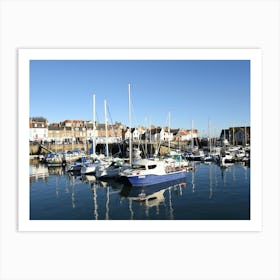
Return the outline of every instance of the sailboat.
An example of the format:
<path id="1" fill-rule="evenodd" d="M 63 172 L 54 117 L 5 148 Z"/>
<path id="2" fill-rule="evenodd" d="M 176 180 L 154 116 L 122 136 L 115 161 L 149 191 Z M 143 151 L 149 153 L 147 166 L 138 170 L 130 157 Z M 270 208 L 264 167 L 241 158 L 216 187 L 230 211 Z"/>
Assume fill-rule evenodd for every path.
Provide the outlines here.
<path id="1" fill-rule="evenodd" d="M 96 116 L 95 109 L 96 105 L 95 104 L 95 95 L 93 95 L 93 141 L 92 145 L 91 154 L 90 155 L 93 161 L 94 162 L 86 163 L 81 169 L 81 174 L 94 174 L 96 170 L 96 167 L 102 164 L 104 156 L 105 155 L 99 155 L 101 156 L 96 155 L 95 151 L 96 133 L 96 123 L 95 114 Z"/>
<path id="2" fill-rule="evenodd" d="M 119 177 L 122 170 L 128 165 L 125 165 L 123 160 L 119 158 L 109 158 L 108 142 L 108 138 L 107 117 L 107 103 L 105 99 L 104 101 L 104 110 L 105 120 L 106 140 L 106 157 L 102 160 L 101 164 L 98 164 L 95 169 L 95 174 L 96 178 L 101 178 L 105 179 L 106 178 L 110 178 Z"/>
<path id="3" fill-rule="evenodd" d="M 125 170 L 131 168 L 132 161 L 135 155 L 139 160 L 139 149 L 133 149 L 132 146 L 131 124 L 131 110 L 130 89 L 130 84 L 128 84 L 128 91 L 129 121 L 129 164 L 126 163 L 121 159 L 116 158 L 109 161 L 108 160 L 106 164 L 100 165 L 96 168 L 96 177 L 105 179 L 106 178 L 112 178 L 121 176 L 121 173 Z M 106 125 L 107 121 L 107 105 L 105 102 L 104 107 L 105 119 L 105 123 Z M 106 130 L 107 132 L 107 126 L 105 125 Z M 107 150 L 108 152 L 108 148 L 106 148 Z"/>
<path id="4" fill-rule="evenodd" d="M 170 145 L 171 140 L 170 133 L 170 125 L 171 115 L 169 111 L 168 118 L 169 119 L 168 126 L 168 154 L 166 154 L 164 158 L 163 158 L 166 163 L 174 165 L 176 167 L 188 167 L 189 165 L 189 161 L 185 160 L 183 157 L 181 152 L 177 151 L 171 150 Z"/>

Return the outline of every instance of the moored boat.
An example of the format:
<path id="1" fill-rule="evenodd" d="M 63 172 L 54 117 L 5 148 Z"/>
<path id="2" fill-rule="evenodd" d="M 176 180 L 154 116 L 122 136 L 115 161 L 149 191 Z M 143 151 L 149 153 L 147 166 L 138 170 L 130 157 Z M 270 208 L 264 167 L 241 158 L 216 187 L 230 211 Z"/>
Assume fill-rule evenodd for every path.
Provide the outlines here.
<path id="1" fill-rule="evenodd" d="M 203 159 L 205 156 L 204 152 L 200 150 L 197 151 L 191 154 L 187 157 L 188 160 L 195 161 L 199 161 L 203 160 Z"/>
<path id="2" fill-rule="evenodd" d="M 83 166 L 84 167 L 86 165 L 91 163 L 92 162 L 85 157 L 83 157 L 79 159 L 78 160 L 71 163 L 68 163 L 65 168 L 65 171 L 70 172 L 80 172 Z"/>
<path id="3" fill-rule="evenodd" d="M 96 170 L 96 167 L 101 165 L 104 164 L 102 160 L 100 159 L 96 159 L 94 162 L 88 163 L 84 165 L 83 166 L 81 169 L 81 174 L 94 174 Z"/>
<path id="4" fill-rule="evenodd" d="M 45 157 L 45 161 L 48 166 L 61 166 L 63 163 L 63 155 L 59 153 L 47 153 Z"/>
<path id="5" fill-rule="evenodd" d="M 145 159 L 141 159 L 134 162 L 131 169 L 124 170 L 122 173 L 122 176 L 126 177 L 132 186 L 144 186 L 158 184 L 164 182 L 176 180 L 182 178 L 186 177 L 186 170 L 182 168 L 179 168 L 171 164 L 167 164 L 166 162 L 162 161 L 157 161 Z"/>
<path id="6" fill-rule="evenodd" d="M 96 167 L 95 174 L 96 177 L 101 179 L 110 178 L 114 178 L 119 177 L 122 171 L 131 167 L 131 165 L 127 164 L 125 164 L 123 160 L 119 159 L 115 159 L 111 161 L 113 162 L 109 162 L 106 164 L 100 165 Z"/>
<path id="7" fill-rule="evenodd" d="M 189 165 L 189 161 L 185 160 L 182 155 L 183 154 L 174 151 L 170 151 L 170 153 L 165 155 L 164 159 L 166 163 L 173 164 L 177 167 L 188 167 Z"/>

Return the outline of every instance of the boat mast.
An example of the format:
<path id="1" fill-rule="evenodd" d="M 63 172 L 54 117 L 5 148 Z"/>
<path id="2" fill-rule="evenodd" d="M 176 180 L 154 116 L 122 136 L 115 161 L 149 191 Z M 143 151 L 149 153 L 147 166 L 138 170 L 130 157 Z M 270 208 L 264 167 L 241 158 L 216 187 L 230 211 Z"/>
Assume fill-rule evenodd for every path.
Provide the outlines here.
<path id="1" fill-rule="evenodd" d="M 208 130 L 209 144 L 209 153 L 211 154 L 212 147 L 211 142 L 211 128 L 210 119 L 208 119 Z"/>
<path id="2" fill-rule="evenodd" d="M 191 148 L 193 151 L 194 145 L 193 132 L 193 119 L 191 122 Z"/>
<path id="3" fill-rule="evenodd" d="M 104 101 L 104 105 L 105 121 L 105 127 L 106 143 L 106 156 L 107 158 L 109 154 L 108 145 L 108 135 L 107 120 L 107 107 L 106 98 Z"/>
<path id="4" fill-rule="evenodd" d="M 92 154 L 95 154 L 96 136 L 96 111 L 95 98 L 95 94 L 93 94 L 93 133 Z"/>
<path id="5" fill-rule="evenodd" d="M 244 139 L 245 145 L 246 147 L 247 141 L 246 128 L 246 124 L 245 126 L 245 130 L 244 128 L 245 132 Z"/>
<path id="6" fill-rule="evenodd" d="M 168 121 L 169 119 L 168 124 L 168 149 L 170 154 L 170 111 L 168 115 Z"/>
<path id="7" fill-rule="evenodd" d="M 235 134 L 234 128 L 234 124 L 232 129 L 233 133 L 232 131 L 233 134 L 232 136 L 233 146 L 235 145 L 235 141 L 234 132 Z"/>
<path id="8" fill-rule="evenodd" d="M 148 124 L 148 120 L 146 116 L 145 118 L 145 127 L 146 125 L 145 130 L 145 157 L 147 158 L 148 151 L 147 146 L 147 134 Z"/>
<path id="9" fill-rule="evenodd" d="M 129 105 L 128 103 L 129 109 L 129 163 L 132 164 L 132 142 L 131 135 L 132 137 L 131 132 L 131 108 L 130 91 L 130 82 L 128 85 L 128 101 Z"/>

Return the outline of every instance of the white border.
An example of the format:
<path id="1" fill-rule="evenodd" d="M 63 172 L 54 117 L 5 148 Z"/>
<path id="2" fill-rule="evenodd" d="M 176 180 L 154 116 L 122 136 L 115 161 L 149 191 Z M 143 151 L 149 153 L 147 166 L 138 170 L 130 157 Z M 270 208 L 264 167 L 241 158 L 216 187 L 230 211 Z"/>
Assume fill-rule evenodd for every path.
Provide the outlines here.
<path id="1" fill-rule="evenodd" d="M 19 180 L 18 193 L 19 206 L 18 207 L 18 230 L 21 231 L 262 231 L 262 161 L 258 148 L 262 146 L 262 103 L 262 74 L 261 49 L 18 49 L 18 94 L 19 98 L 18 123 L 19 130 L 18 159 Z M 251 60 L 251 154 L 251 220 L 245 221 L 130 221 L 41 221 L 29 220 L 29 133 L 28 129 L 29 119 L 29 62 L 34 59 L 47 60 L 53 59 L 68 60 L 92 60 L 137 59 L 141 60 L 146 59 L 160 59 L 219 60 Z"/>

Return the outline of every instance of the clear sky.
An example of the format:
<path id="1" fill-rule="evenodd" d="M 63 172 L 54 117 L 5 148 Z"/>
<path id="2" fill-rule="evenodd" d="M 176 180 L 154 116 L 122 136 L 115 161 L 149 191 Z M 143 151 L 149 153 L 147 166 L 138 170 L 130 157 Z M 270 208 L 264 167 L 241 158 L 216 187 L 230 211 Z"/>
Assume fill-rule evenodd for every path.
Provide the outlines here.
<path id="1" fill-rule="evenodd" d="M 31 60 L 30 65 L 30 117 L 41 116 L 47 118 L 50 123 L 63 121 L 67 119 L 72 120 L 93 120 L 93 94 L 96 94 L 96 120 L 104 123 L 104 99 L 106 99 L 110 115 L 108 115 L 109 123 L 118 121 L 128 125 L 128 82 L 131 86 L 132 120 L 132 126 L 152 124 L 159 126 L 167 126 L 169 111 L 171 116 L 171 128 L 179 128 L 190 129 L 193 120 L 194 128 L 199 130 L 199 135 L 204 136 L 208 134 L 208 120 L 210 120 L 212 134 L 220 134 L 221 129 L 236 126 L 250 125 L 250 60 L 245 60 L 95 60 Z"/>

